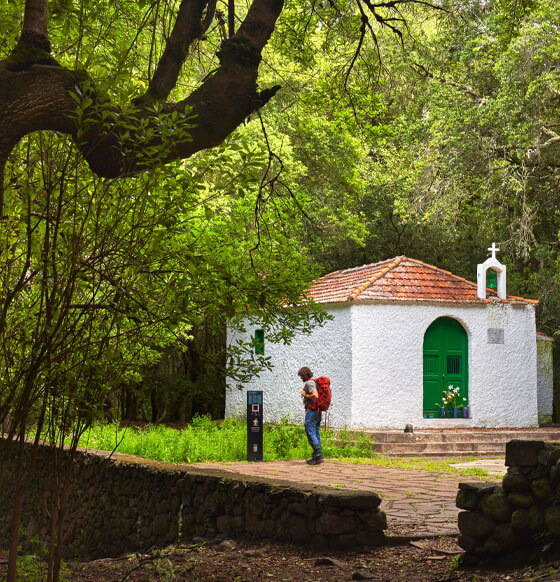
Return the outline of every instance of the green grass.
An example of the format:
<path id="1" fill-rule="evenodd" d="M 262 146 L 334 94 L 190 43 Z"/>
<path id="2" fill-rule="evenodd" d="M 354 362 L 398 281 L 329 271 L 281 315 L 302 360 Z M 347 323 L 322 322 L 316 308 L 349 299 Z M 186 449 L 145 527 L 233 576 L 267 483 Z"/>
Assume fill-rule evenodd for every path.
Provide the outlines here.
<path id="1" fill-rule="evenodd" d="M 489 475 L 488 471 L 480 468 L 460 468 L 452 467 L 451 465 L 461 462 L 476 460 L 476 457 L 463 458 L 435 459 L 409 456 L 393 457 L 378 455 L 371 459 L 355 457 L 341 459 L 342 461 L 357 464 L 362 464 L 405 469 L 422 470 L 435 473 L 445 473 L 477 478 L 491 481 L 498 480 L 497 477 Z"/>
<path id="2" fill-rule="evenodd" d="M 213 422 L 208 416 L 196 417 L 190 425 L 180 430 L 158 425 L 151 425 L 141 428 L 122 428 L 115 425 L 97 425 L 83 435 L 79 445 L 90 449 L 113 450 L 119 442 L 117 449 L 119 453 L 136 455 L 143 458 L 178 463 L 245 461 L 247 456 L 246 421 L 230 418 L 220 423 Z M 472 477 L 487 478 L 489 473 L 480 469 L 458 469 L 451 467 L 458 459 L 435 460 L 418 457 L 388 457 L 372 452 L 370 437 L 362 431 L 354 441 L 347 430 L 335 432 L 324 428 L 321 432 L 324 457 L 342 460 L 350 463 L 423 470 L 440 473 L 454 473 Z M 269 424 L 264 426 L 264 461 L 302 459 L 311 454 L 303 426 L 290 424 L 287 418 L 276 425 Z"/>

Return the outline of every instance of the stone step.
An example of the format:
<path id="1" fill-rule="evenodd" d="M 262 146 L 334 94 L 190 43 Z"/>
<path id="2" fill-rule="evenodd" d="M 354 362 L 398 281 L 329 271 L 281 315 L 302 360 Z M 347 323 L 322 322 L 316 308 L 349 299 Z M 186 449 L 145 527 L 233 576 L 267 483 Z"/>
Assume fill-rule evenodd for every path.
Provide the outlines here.
<path id="1" fill-rule="evenodd" d="M 542 440 L 550 442 L 560 442 L 560 428 L 554 428 L 490 430 L 446 429 L 416 431 L 412 433 L 394 430 L 366 431 L 371 442 L 372 450 L 378 453 L 393 456 L 413 455 L 431 457 L 466 457 L 471 456 L 484 457 L 505 455 L 506 443 L 513 439 L 528 440 Z M 351 443 L 356 443 L 358 439 L 363 433 L 356 431 L 349 431 L 347 435 Z"/>
<path id="2" fill-rule="evenodd" d="M 417 443 L 431 443 L 462 442 L 484 443 L 489 442 L 506 443 L 513 439 L 530 440 L 560 441 L 560 430 L 549 431 L 541 431 L 537 430 L 527 431 L 522 431 L 509 430 L 505 431 L 416 431 L 412 433 L 405 433 L 402 431 L 390 431 L 377 432 L 369 431 L 366 433 L 372 442 L 379 443 L 404 443 L 408 444 Z M 349 433 L 350 440 L 355 441 L 362 433 L 354 432 Z"/>
<path id="3" fill-rule="evenodd" d="M 458 454 L 465 456 L 475 455 L 482 451 L 496 455 L 505 454 L 505 443 L 483 443 L 461 442 L 444 442 L 442 443 L 395 443 L 379 445 L 380 444 L 372 444 L 372 450 L 385 454 L 412 454 L 435 453 L 449 453 Z"/>

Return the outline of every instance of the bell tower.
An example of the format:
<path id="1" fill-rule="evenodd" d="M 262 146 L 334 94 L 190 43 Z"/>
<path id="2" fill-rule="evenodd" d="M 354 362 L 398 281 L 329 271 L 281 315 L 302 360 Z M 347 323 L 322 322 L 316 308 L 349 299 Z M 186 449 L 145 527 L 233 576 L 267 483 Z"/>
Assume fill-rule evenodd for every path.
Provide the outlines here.
<path id="1" fill-rule="evenodd" d="M 497 279 L 497 296 L 502 299 L 506 299 L 506 266 L 499 262 L 496 257 L 496 252 L 501 249 L 496 248 L 495 242 L 488 250 L 492 252 L 492 256 L 487 259 L 484 263 L 477 265 L 477 297 L 480 299 L 486 299 L 487 283 L 487 273 L 490 269 L 496 273 Z"/>

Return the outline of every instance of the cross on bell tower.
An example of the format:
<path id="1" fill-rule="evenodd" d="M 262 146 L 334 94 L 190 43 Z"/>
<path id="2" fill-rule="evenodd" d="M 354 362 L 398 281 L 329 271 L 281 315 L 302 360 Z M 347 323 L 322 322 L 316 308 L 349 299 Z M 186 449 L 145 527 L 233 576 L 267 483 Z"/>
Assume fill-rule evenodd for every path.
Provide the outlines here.
<path id="1" fill-rule="evenodd" d="M 496 257 L 495 253 L 499 251 L 500 251 L 500 249 L 496 247 L 494 242 L 493 242 L 491 247 L 486 250 L 493 252 L 492 253 L 492 258 L 495 259 L 496 259 Z"/>
<path id="2" fill-rule="evenodd" d="M 494 270 L 497 274 L 497 296 L 502 299 L 506 299 L 506 266 L 500 263 L 496 257 L 496 254 L 500 249 L 495 246 L 497 245 L 493 242 L 491 247 L 487 249 L 492 253 L 491 257 L 487 258 L 485 262 L 477 266 L 477 297 L 480 299 L 486 299 L 487 295 L 487 287 L 486 276 L 488 269 Z"/>

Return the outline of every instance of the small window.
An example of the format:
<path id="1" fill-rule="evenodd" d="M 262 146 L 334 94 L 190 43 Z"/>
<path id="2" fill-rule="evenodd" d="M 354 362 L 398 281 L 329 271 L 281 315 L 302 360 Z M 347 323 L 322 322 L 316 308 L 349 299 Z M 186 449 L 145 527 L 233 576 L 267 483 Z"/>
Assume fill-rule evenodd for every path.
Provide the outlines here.
<path id="1" fill-rule="evenodd" d="M 495 291 L 497 290 L 497 275 L 498 275 L 496 271 L 492 269 L 488 269 L 487 274 L 487 288 L 491 289 Z"/>
<path id="2" fill-rule="evenodd" d="M 260 355 L 264 355 L 264 345 L 265 337 L 264 330 L 260 329 L 256 329 L 258 330 L 255 330 L 255 354 Z"/>
<path id="3" fill-rule="evenodd" d="M 461 356 L 447 356 L 447 374 L 460 374 L 461 368 Z"/>

